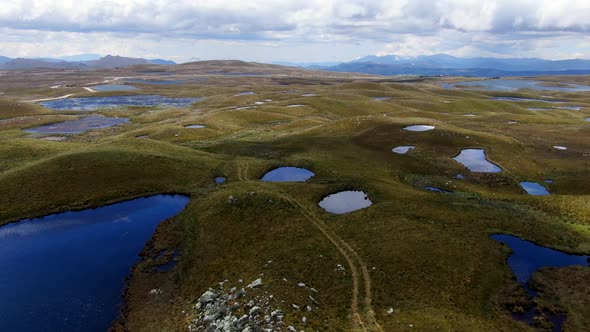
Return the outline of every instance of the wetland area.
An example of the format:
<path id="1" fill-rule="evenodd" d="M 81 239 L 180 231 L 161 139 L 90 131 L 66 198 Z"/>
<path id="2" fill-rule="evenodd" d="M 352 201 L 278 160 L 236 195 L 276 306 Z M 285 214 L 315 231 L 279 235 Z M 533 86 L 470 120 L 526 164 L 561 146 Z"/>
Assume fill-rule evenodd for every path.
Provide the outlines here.
<path id="1" fill-rule="evenodd" d="M 469 78 L 421 77 L 410 80 L 342 74 L 313 74 L 299 68 L 268 75 L 276 67 L 228 61 L 178 66 L 160 79 L 145 75 L 150 66 L 121 70 L 125 78 L 108 80 L 114 73 L 66 71 L 47 74 L 42 83 L 11 89 L 13 82 L 33 82 L 40 77 L 26 71 L 0 78 L 0 151 L 0 261 L 5 269 L 0 275 L 1 309 L 0 330 L 13 331 L 157 331 L 206 331 L 222 324 L 255 330 L 388 331 L 584 331 L 590 328 L 589 274 L 590 234 L 590 76 L 552 78 L 480 80 Z"/>

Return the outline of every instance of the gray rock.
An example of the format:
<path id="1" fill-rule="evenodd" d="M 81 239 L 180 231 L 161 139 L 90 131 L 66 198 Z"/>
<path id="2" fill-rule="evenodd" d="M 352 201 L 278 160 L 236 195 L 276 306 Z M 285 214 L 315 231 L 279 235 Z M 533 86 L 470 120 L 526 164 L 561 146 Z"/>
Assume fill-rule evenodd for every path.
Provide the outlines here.
<path id="1" fill-rule="evenodd" d="M 199 302 L 203 305 L 214 302 L 217 299 L 218 295 L 214 292 L 210 290 L 209 290 L 202 294 L 203 295 L 199 298 Z"/>
<path id="2" fill-rule="evenodd" d="M 261 309 L 259 306 L 255 306 L 251 308 L 249 312 L 249 316 L 256 316 L 260 313 Z"/>
<path id="3" fill-rule="evenodd" d="M 297 332 L 297 329 L 292 326 L 288 326 L 288 330 L 292 332 Z"/>
<path id="4" fill-rule="evenodd" d="M 263 285 L 262 279 L 260 278 L 255 280 L 246 287 L 251 288 L 253 288 L 252 289 L 260 287 Z"/>

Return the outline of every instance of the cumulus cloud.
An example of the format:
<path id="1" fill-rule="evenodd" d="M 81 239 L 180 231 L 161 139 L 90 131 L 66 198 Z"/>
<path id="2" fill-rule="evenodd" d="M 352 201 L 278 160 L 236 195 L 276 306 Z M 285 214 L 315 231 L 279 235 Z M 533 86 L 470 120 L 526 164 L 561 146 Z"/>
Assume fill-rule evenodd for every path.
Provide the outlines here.
<path id="1" fill-rule="evenodd" d="M 304 43 L 314 43 L 322 47 L 329 47 L 328 43 L 341 45 L 345 44 L 381 45 L 381 52 L 395 51 L 406 54 L 421 52 L 428 54 L 438 51 L 461 53 L 501 53 L 534 47 L 544 40 L 552 44 L 556 36 L 564 36 L 568 39 L 584 40 L 590 29 L 590 1 L 586 0 L 326 0 L 251 0 L 244 2 L 229 0 L 83 0 L 12 0 L 0 5 L 0 26 L 18 38 L 37 39 L 37 45 L 47 38 L 44 34 L 84 40 L 91 36 L 107 36 L 105 43 L 113 45 L 127 39 L 182 41 L 194 40 L 220 41 L 225 40 L 240 41 L 280 43 L 283 48 Z M 581 44 L 576 53 L 587 54 L 587 47 Z M 0 41 L 0 46 L 8 44 L 9 40 Z M 33 43 L 19 48 L 34 47 Z"/>

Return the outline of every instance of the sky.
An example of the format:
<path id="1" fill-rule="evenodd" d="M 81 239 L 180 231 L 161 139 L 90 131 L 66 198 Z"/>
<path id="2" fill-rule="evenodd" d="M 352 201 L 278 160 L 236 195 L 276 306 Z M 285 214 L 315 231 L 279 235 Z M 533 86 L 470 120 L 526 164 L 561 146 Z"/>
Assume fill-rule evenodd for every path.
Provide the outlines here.
<path id="1" fill-rule="evenodd" d="M 465 57 L 491 56 L 498 57 L 539 57 L 549 59 L 581 58 L 590 59 L 590 0 L 246 0 L 8 0 L 0 5 L 0 55 L 12 57 L 57 57 L 84 54 L 118 55 L 134 57 L 170 59 L 179 62 L 214 59 L 236 59 L 265 62 L 342 62 L 373 54 L 406 56 L 429 55 L 442 53 Z"/>

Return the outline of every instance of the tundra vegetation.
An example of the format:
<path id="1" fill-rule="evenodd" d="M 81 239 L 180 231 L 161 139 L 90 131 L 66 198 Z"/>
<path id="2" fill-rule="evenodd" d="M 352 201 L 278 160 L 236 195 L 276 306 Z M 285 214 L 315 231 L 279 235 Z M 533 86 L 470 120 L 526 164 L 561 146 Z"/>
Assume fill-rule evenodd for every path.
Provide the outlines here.
<path id="1" fill-rule="evenodd" d="M 134 268 L 124 299 L 125 307 L 114 329 L 136 331 L 198 331 L 217 324 L 255 328 L 338 331 L 529 331 L 549 328 L 541 314 L 535 327 L 512 318 L 511 313 L 531 306 L 531 301 L 507 264 L 511 249 L 489 238 L 494 234 L 512 234 L 541 245 L 576 254 L 590 254 L 590 122 L 590 92 L 522 90 L 505 92 L 443 87 L 466 78 L 396 78 L 302 71 L 297 69 L 236 62 L 207 62 L 168 67 L 172 75 L 163 75 L 153 66 L 82 72 L 75 71 L 15 72 L 0 77 L 0 224 L 61 211 L 86 208 L 158 193 L 183 193 L 192 198 L 184 212 L 161 224 L 142 254 L 143 260 Z M 567 315 L 564 331 L 583 331 L 590 327 L 588 266 L 539 270 L 530 284 L 539 289 L 538 305 Z M 71 95 L 77 98 L 134 94 L 203 99 L 187 107 L 151 106 L 106 107 L 90 111 L 52 110 L 27 101 Z M 32 128 L 89 116 L 100 116 L 130 119 L 126 124 L 75 134 L 54 134 L 66 139 L 41 139 L 52 135 L 28 132 Z M 325 196 L 342 191 L 364 191 L 373 205 L 347 214 L 331 214 L 317 205 Z M 496 173 L 472 172 L 453 159 L 464 149 L 484 149 L 486 159 L 503 170 Z M 304 182 L 262 182 L 261 176 L 281 166 L 302 167 L 316 174 Z M 90 91 L 88 83 L 125 84 L 124 77 L 134 77 L 135 91 Z M 552 195 L 530 196 L 518 185 L 525 180 L 544 184 Z M 590 84 L 590 76 L 548 78 L 547 85 L 558 83 Z M 580 110 L 553 108 L 539 99 L 563 101 L 557 106 L 578 105 Z M 433 126 L 433 130 L 414 132 L 403 129 L 415 125 Z M 148 84 L 140 80 L 178 80 L 180 84 Z M 391 152 L 399 146 L 415 147 L 405 155 Z M 168 270 L 155 269 L 171 260 L 176 264 Z M 425 187 L 441 188 L 453 194 L 434 193 Z M 527 98 L 516 102 L 495 97 Z"/>

